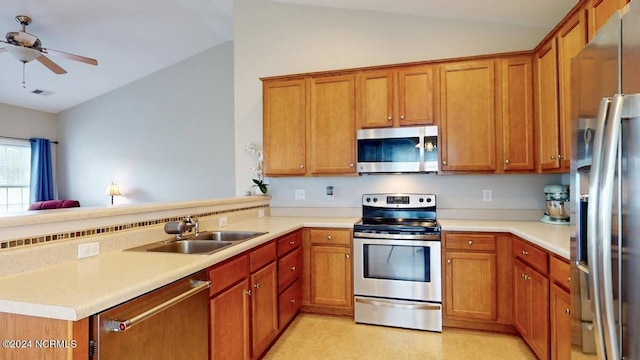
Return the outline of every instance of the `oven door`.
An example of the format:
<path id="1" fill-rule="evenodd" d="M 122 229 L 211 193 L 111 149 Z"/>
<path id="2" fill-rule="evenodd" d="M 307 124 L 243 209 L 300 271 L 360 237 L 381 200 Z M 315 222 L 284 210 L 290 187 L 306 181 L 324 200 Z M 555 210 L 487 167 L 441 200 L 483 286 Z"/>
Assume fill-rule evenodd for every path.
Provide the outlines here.
<path id="1" fill-rule="evenodd" d="M 354 295 L 359 296 L 366 296 L 420 301 L 441 302 L 441 241 L 382 239 L 376 239 L 355 237 L 354 242 Z"/>

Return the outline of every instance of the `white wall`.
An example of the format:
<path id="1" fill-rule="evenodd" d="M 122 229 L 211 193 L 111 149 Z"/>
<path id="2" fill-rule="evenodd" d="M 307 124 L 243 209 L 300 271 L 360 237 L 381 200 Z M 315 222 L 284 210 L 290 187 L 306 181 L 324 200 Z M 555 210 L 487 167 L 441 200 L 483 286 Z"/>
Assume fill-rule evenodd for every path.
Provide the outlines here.
<path id="1" fill-rule="evenodd" d="M 28 109 L 0 103 L 0 136 L 22 138 L 28 139 L 34 137 L 47 138 L 51 140 L 57 140 L 56 120 L 56 116 L 53 114 Z"/>
<path id="2" fill-rule="evenodd" d="M 293 5 L 261 0 L 235 0 L 235 92 L 236 160 L 236 194 L 242 194 L 251 185 L 249 171 L 256 159 L 243 152 L 243 146 L 250 142 L 262 143 L 262 105 L 260 77 L 326 70 L 358 67 L 532 49 L 546 34 L 548 30 L 522 26 L 391 14 Z M 470 176 L 390 175 L 343 178 L 271 178 L 270 190 L 273 207 L 358 207 L 362 193 L 397 191 L 432 192 L 438 194 L 439 205 L 447 208 L 544 209 L 543 185 L 562 181 L 558 175 Z M 494 201 L 490 203 L 482 202 L 482 189 L 493 189 Z M 306 188 L 307 199 L 303 201 L 292 199 L 296 188 Z M 326 185 L 334 185 L 335 194 L 333 201 L 323 197 Z"/>
<path id="3" fill-rule="evenodd" d="M 104 206 L 109 203 L 104 191 L 109 182 L 116 181 L 123 195 L 115 199 L 116 204 L 182 201 L 234 196 L 234 177 L 233 68 L 233 42 L 227 42 L 96 98 L 58 114 L 58 132 L 61 138 L 59 149 L 60 197 L 79 199 L 83 206 Z"/>

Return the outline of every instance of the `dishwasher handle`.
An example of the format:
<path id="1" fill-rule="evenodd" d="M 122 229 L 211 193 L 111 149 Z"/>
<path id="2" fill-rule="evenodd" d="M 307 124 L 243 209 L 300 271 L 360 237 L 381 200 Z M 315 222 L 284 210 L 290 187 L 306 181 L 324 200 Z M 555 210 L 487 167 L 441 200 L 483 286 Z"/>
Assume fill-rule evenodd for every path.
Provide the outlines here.
<path id="1" fill-rule="evenodd" d="M 189 290 L 150 309 L 130 318 L 127 320 L 108 320 L 104 322 L 104 328 L 110 332 L 124 332 L 133 326 L 162 311 L 196 294 L 211 287 L 211 281 L 193 280 L 190 282 L 194 287 Z"/>

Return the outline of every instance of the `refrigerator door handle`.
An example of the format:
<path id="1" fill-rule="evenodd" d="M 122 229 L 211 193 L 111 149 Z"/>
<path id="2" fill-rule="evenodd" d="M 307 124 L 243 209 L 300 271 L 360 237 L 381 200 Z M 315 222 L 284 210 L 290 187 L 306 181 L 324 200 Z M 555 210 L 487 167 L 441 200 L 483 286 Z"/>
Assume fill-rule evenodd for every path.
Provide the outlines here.
<path id="1" fill-rule="evenodd" d="M 602 171 L 603 146 L 605 131 L 605 123 L 609 110 L 610 98 L 604 98 L 600 101 L 600 105 L 596 121 L 593 142 L 592 162 L 591 171 L 591 180 L 589 186 L 589 206 L 587 212 L 587 249 L 589 260 L 588 269 L 590 283 L 589 284 L 589 293 L 591 300 L 593 319 L 595 343 L 599 358 L 604 358 L 605 354 L 605 346 L 603 330 L 602 307 L 600 272 L 599 271 L 601 258 L 597 239 L 600 219 L 598 215 L 599 204 L 600 186 Z"/>
<path id="2" fill-rule="evenodd" d="M 612 261 L 612 246 L 611 242 L 612 230 L 612 214 L 617 154 L 621 128 L 622 110 L 625 96 L 617 93 L 612 100 L 606 126 L 606 130 L 604 142 L 600 200 L 600 215 L 598 233 L 600 252 L 601 265 L 598 269 L 599 276 L 602 280 L 600 291 L 603 314 L 602 315 L 604 336 L 607 358 L 609 360 L 620 360 L 619 346 L 616 328 L 613 286 Z"/>

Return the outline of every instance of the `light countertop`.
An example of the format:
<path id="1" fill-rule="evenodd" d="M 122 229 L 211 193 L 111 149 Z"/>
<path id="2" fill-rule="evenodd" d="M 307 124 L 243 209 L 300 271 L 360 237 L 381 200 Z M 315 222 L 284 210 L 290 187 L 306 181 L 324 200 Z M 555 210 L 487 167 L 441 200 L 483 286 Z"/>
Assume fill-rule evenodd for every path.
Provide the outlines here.
<path id="1" fill-rule="evenodd" d="M 193 255 L 123 251 L 108 253 L 34 271 L 7 276 L 0 278 L 0 312 L 4 312 L 66 320 L 80 320 L 194 273 L 285 234 L 303 227 L 329 227 L 350 228 L 360 219 L 354 218 L 283 217 L 267 217 L 232 224 L 224 229 L 269 232 L 263 235 L 209 255 Z M 457 220 L 438 219 L 444 231 L 476 231 L 509 232 L 565 258 L 569 258 L 569 226 L 549 225 L 537 222 L 524 222 Z"/>

